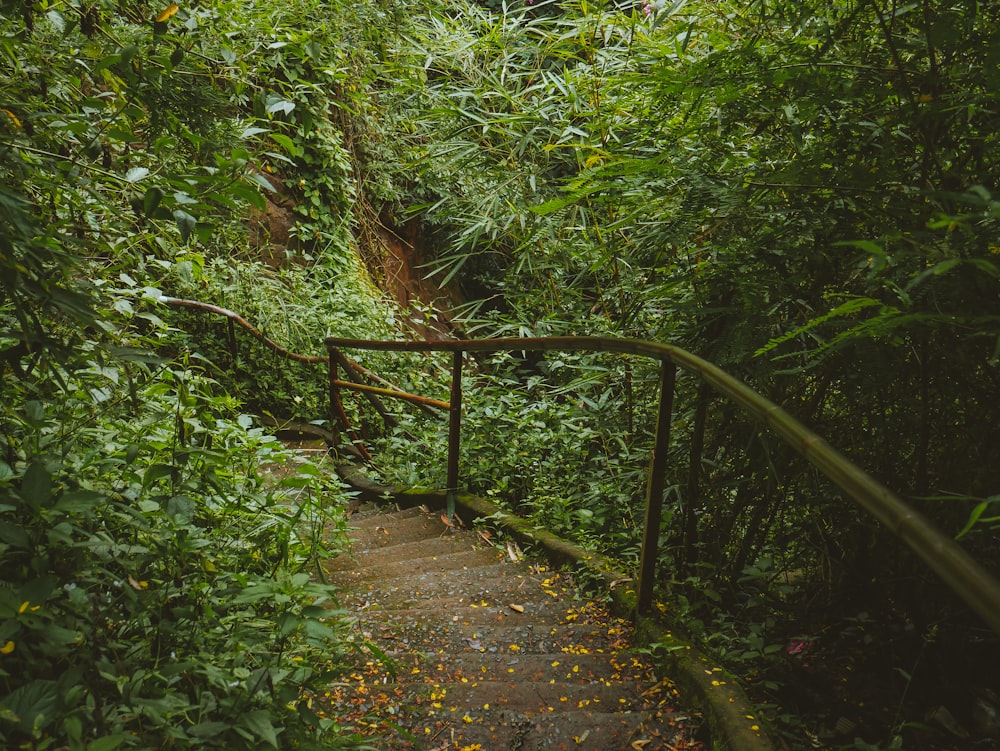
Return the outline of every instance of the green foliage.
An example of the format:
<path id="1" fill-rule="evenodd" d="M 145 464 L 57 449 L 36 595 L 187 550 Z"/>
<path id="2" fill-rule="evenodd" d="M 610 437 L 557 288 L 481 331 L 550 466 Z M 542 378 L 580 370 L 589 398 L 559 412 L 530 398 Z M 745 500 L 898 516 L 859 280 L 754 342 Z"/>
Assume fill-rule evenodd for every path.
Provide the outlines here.
<path id="1" fill-rule="evenodd" d="M 229 747 L 245 743 L 282 748 L 341 734 L 333 722 L 318 717 L 305 702 L 337 668 L 344 639 L 329 589 L 310 580 L 311 561 L 323 554 L 321 528 L 343 528 L 343 518 L 325 496 L 338 490 L 308 465 L 277 487 L 264 484 L 263 463 L 287 463 L 290 454 L 244 415 L 232 420 L 233 402 L 198 370 L 176 364 L 148 365 L 110 356 L 107 347 L 91 344 L 79 353 L 80 360 L 62 368 L 62 388 L 30 380 L 6 386 L 2 427 L 6 456 L 0 464 L 0 557 L 2 569 L 0 641 L 6 644 L 0 670 L 0 736 L 9 747 L 64 745 L 73 748 Z"/>
<path id="2" fill-rule="evenodd" d="M 569 353 L 547 357 L 535 367 L 505 353 L 491 356 L 465 384 L 461 470 L 464 488 L 492 499 L 552 531 L 631 561 L 637 558 L 644 496 L 644 464 L 651 438 L 644 429 L 633 434 L 620 432 L 620 423 L 607 407 L 621 404 L 626 387 L 610 358 Z M 445 420 L 431 418 L 407 423 L 405 428 L 386 438 L 377 455 L 378 464 L 391 482 L 445 486 L 447 427 Z M 655 383 L 655 373 L 635 376 L 651 382 L 640 384 L 640 394 Z M 644 425 L 648 422 L 644 407 L 636 407 L 635 422 Z"/>
<path id="3" fill-rule="evenodd" d="M 0 4 L 0 428 L 7 440 L 0 476 L 2 731 L 11 744 L 97 749 L 136 745 L 307 745 L 335 727 L 307 709 L 323 660 L 342 647 L 316 607 L 327 593 L 302 577 L 320 539 L 316 476 L 300 476 L 306 495 L 292 502 L 260 487 L 257 468 L 277 447 L 234 417 L 244 409 L 309 420 L 326 413 L 323 371 L 294 370 L 239 333 L 234 349 L 224 322 L 155 304 L 162 292 L 234 308 L 290 350 L 320 355 L 323 335 L 395 338 L 400 320 L 377 293 L 383 225 L 414 216 L 431 257 L 425 273 L 464 296 L 457 321 L 470 335 L 608 334 L 674 341 L 724 366 L 802 418 L 995 565 L 998 423 L 993 417 L 1000 343 L 997 172 L 998 10 L 984 3 L 709 2 L 357 3 L 292 0 L 281 5 L 217 0 L 197 6 L 98 2 Z M 962 620 L 879 530 L 769 437 L 682 377 L 678 386 L 662 542 L 674 597 L 720 655 L 765 673 L 781 661 L 774 648 L 798 618 L 828 629 L 859 609 L 922 623 Z M 622 359 L 552 354 L 541 360 L 498 358 L 470 366 L 463 471 L 471 486 L 571 537 L 630 559 L 634 556 L 655 390 L 654 373 Z M 381 470 L 394 479 L 430 481 L 429 460 L 443 473 L 443 423 L 419 418 L 384 439 Z M 362 362 L 407 390 L 447 394 L 446 361 L 372 353 Z M 284 264 L 265 268 L 253 236 L 279 208 L 295 213 Z M 690 450 L 704 425 L 704 449 Z"/>
<path id="4" fill-rule="evenodd" d="M 651 3 L 649 9 L 568 1 L 543 13 L 513 5 L 487 10 L 478 5 L 431 12 L 419 22 L 397 90 L 416 179 L 409 188 L 423 221 L 433 224 L 437 255 L 427 269 L 435 279 L 459 281 L 469 298 L 462 326 L 476 335 L 618 334 L 674 341 L 728 368 L 820 430 L 890 486 L 911 497 L 991 498 L 998 475 L 987 448 L 999 440 L 988 406 L 995 395 L 1000 291 L 995 236 L 998 215 L 993 192 L 998 116 L 994 105 L 996 13 L 991 7 L 926 4 L 889 12 L 877 5 L 775 3 Z M 692 499 L 708 540 L 772 519 L 824 530 L 819 546 L 860 563 L 842 571 L 845 590 L 863 578 L 882 548 L 880 535 L 855 534 L 859 518 L 852 510 L 837 510 L 844 525 L 827 525 L 826 489 L 797 467 L 778 479 L 769 468 L 788 460 L 779 448 L 759 445 L 756 429 L 724 410 L 707 421 L 706 451 L 697 468 L 716 500 Z M 958 535 L 982 500 L 925 507 Z M 784 514 L 770 498 L 778 486 L 796 497 L 796 514 Z M 736 573 L 770 532 L 742 547 Z M 685 487 L 690 469 L 679 465 L 668 486 Z M 733 464 L 742 446 L 749 447 L 750 471 Z M 682 447 L 695 421 L 686 418 L 676 433 Z M 702 550 L 709 559 L 723 550 L 714 542 Z"/>
<path id="5" fill-rule="evenodd" d="M 629 240 L 608 225 L 608 216 L 586 201 L 560 213 L 558 221 L 542 221 L 533 209 L 557 194 L 560 180 L 603 163 L 635 114 L 618 109 L 613 97 L 637 68 L 632 46 L 642 33 L 642 16 L 584 4 L 566 4 L 566 14 L 552 15 L 524 7 L 495 14 L 464 5 L 459 12 L 433 12 L 425 22 L 406 65 L 418 75 L 405 90 L 404 111 L 414 124 L 411 157 L 419 170 L 414 192 L 423 220 L 442 226 L 444 241 L 430 272 L 443 284 L 455 277 L 477 293 L 466 314 L 498 307 L 522 326 L 543 318 L 554 331 L 600 327 L 622 332 L 637 332 L 634 303 L 635 278 L 623 254 Z M 591 323 L 589 310 L 600 314 L 602 320 Z"/>
<path id="6" fill-rule="evenodd" d="M 344 530 L 342 487 L 309 463 L 267 481 L 269 468 L 294 459 L 241 412 L 251 406 L 290 413 L 297 398 L 310 418 L 317 417 L 321 390 L 296 376 L 282 380 L 269 358 L 248 347 L 235 372 L 211 336 L 202 341 L 174 328 L 185 319 L 155 302 L 164 292 L 245 302 L 292 345 L 314 351 L 325 334 L 351 330 L 359 318 L 378 321 L 369 331 L 388 332 L 389 318 L 365 277 L 345 236 L 356 196 L 340 111 L 327 96 L 332 76 L 349 86 L 382 44 L 374 20 L 392 15 L 385 6 L 324 8 L 304 2 L 274 8 L 230 1 L 198 5 L 4 3 L 0 11 L 0 418 L 0 746 L 15 748 L 295 748 L 356 746 L 348 731 L 312 706 L 337 673 L 348 641 L 330 589 L 312 579 L 318 559 L 338 553 Z M 253 262 L 247 223 L 267 211 L 276 164 L 292 172 L 305 223 L 291 231 L 310 241 L 299 253 L 308 265 L 266 273 Z M 286 296 L 299 298 L 284 317 L 272 305 Z"/>
<path id="7" fill-rule="evenodd" d="M 361 264 L 348 247 L 331 252 L 336 261 L 319 255 L 307 266 L 293 264 L 275 269 L 252 261 L 224 259 L 209 261 L 198 279 L 178 285 L 178 294 L 207 300 L 240 313 L 267 337 L 293 352 L 308 355 L 326 355 L 322 339 L 331 335 L 361 338 L 394 338 L 399 327 L 398 314 L 373 286 Z M 230 341 L 226 319 L 199 312 L 183 313 L 170 309 L 157 311 L 180 328 L 163 345 L 193 352 L 211 362 L 234 396 L 255 413 L 310 421 L 328 415 L 328 370 L 324 364 L 304 365 L 286 360 L 239 328 L 235 332 L 235 341 Z M 406 361 L 389 362 L 384 356 L 373 361 L 379 372 L 388 375 L 409 367 Z"/>
<path id="8" fill-rule="evenodd" d="M 409 162 L 409 208 L 427 224 L 435 257 L 426 269 L 432 278 L 458 284 L 466 298 L 460 325 L 471 335 L 619 334 L 675 342 L 725 367 L 795 414 L 962 540 L 986 566 L 996 571 L 997 420 L 1000 267 L 997 260 L 997 9 L 982 3 L 853 3 L 777 2 L 652 2 L 648 8 L 622 3 L 450 4 L 420 17 L 396 78 L 396 128 Z M 758 654 L 766 665 L 797 618 L 827 629 L 862 608 L 887 622 L 964 623 L 940 587 L 861 513 L 759 429 L 682 378 L 674 421 L 663 566 L 677 573 L 670 596 L 694 602 L 710 638 L 727 657 Z M 646 450 L 650 394 L 621 362 L 610 366 L 605 384 L 621 383 L 591 422 L 578 419 L 578 394 L 599 403 L 587 388 L 555 398 L 570 380 L 481 364 L 468 402 L 463 468 L 472 485 L 571 535 L 615 548 L 598 520 L 615 519 L 622 507 L 620 479 L 639 475 L 630 455 Z M 795 598 L 768 597 L 756 608 L 744 598 L 746 571 L 764 561 L 795 580 Z M 417 451 L 442 451 L 440 431 L 424 450 L 392 444 L 407 477 L 417 478 Z M 587 465 L 596 453 L 620 461 L 624 472 Z M 758 645 L 741 639 L 774 624 L 779 632 Z M 591 452 L 596 442 L 619 435 L 628 447 Z M 690 442 L 704 423 L 704 449 L 692 456 Z"/>

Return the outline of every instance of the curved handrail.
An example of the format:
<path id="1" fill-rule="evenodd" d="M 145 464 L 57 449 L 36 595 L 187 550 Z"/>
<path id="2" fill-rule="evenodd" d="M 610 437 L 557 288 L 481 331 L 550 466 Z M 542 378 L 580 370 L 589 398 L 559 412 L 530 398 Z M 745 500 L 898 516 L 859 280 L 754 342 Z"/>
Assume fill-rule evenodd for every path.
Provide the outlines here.
<path id="1" fill-rule="evenodd" d="M 1000 583 L 951 538 L 942 533 L 921 514 L 781 408 L 717 366 L 676 346 L 649 341 L 600 337 L 564 337 L 396 342 L 329 337 L 324 341 L 331 354 L 342 348 L 387 351 L 445 351 L 456 353 L 456 373 L 460 374 L 460 359 L 463 352 L 529 351 L 591 351 L 645 356 L 683 369 L 699 377 L 728 399 L 759 419 L 776 433 L 792 448 L 898 537 L 972 609 L 1000 635 Z M 665 406 L 669 418 L 670 403 L 661 392 L 661 422 Z M 665 376 L 664 382 L 672 390 L 672 379 Z M 640 608 L 643 586 L 640 578 Z M 650 480 L 655 480 L 655 463 Z M 653 505 L 651 493 L 646 503 Z M 659 527 L 657 514 L 653 519 Z"/>
<path id="2" fill-rule="evenodd" d="M 306 355 L 289 350 L 268 337 L 236 312 L 220 306 L 195 300 L 162 295 L 155 299 L 160 303 L 177 307 L 185 307 L 215 314 L 229 319 L 231 347 L 235 347 L 233 325 L 238 324 L 269 349 L 286 358 L 307 364 L 330 363 L 330 356 Z M 341 358 L 340 362 L 351 377 L 353 382 L 339 382 L 340 387 L 372 395 L 370 399 L 382 395 L 409 401 L 423 408 L 447 409 L 447 404 L 428 398 L 406 392 L 355 362 L 346 358 Z M 382 384 L 383 388 L 368 386 L 361 382 L 358 372 L 378 383 Z M 374 407 L 384 414 L 381 404 L 373 400 Z"/>
<path id="3" fill-rule="evenodd" d="M 198 301 L 167 296 L 162 296 L 156 299 L 161 303 L 178 307 L 186 307 L 213 313 L 225 317 L 238 324 L 249 332 L 266 346 L 286 358 L 309 364 L 314 364 L 330 361 L 327 356 L 309 356 L 293 352 L 283 347 L 269 338 L 238 314 L 225 308 L 211 304 Z"/>

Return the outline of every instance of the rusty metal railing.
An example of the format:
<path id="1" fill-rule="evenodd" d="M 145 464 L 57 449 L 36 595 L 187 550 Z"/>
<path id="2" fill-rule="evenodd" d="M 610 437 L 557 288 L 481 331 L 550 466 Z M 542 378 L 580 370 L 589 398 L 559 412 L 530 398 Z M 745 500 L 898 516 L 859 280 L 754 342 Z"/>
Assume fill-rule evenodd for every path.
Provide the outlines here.
<path id="1" fill-rule="evenodd" d="M 422 341 L 403 342 L 360 340 L 332 337 L 324 340 L 330 355 L 330 404 L 340 404 L 339 388 L 356 388 L 356 384 L 340 381 L 335 363 L 344 358 L 341 349 L 411 352 L 447 351 L 453 353 L 451 396 L 449 403 L 425 399 L 423 403 L 449 409 L 448 484 L 449 513 L 453 513 L 455 496 L 459 490 L 459 453 L 461 437 L 462 364 L 465 352 L 588 351 L 644 356 L 659 361 L 661 369 L 659 403 L 653 451 L 647 482 L 645 522 L 642 535 L 638 587 L 638 609 L 647 613 L 652 606 L 663 504 L 663 492 L 677 367 L 682 368 L 760 421 L 900 539 L 962 599 L 1000 634 L 1000 583 L 968 555 L 955 541 L 943 533 L 914 509 L 782 409 L 718 367 L 678 347 L 648 341 L 595 337 L 509 338 L 477 340 Z"/>

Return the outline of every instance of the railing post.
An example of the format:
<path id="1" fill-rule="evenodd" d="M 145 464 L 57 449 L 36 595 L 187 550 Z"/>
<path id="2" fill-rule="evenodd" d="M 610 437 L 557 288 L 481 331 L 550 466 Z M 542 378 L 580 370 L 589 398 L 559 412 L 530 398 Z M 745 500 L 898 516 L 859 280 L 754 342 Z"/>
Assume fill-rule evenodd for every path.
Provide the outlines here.
<path id="1" fill-rule="evenodd" d="M 330 403 L 330 425 L 338 425 L 340 422 L 340 416 L 337 409 L 337 400 L 340 399 L 340 391 L 337 387 L 337 381 L 340 381 L 337 365 L 337 359 L 333 355 L 333 350 L 331 347 L 330 352 L 330 371 L 329 391 Z M 344 430 L 344 426 L 342 424 L 339 429 Z"/>
<path id="2" fill-rule="evenodd" d="M 447 513 L 449 520 L 454 516 L 456 496 L 458 491 L 459 481 L 459 458 L 461 423 L 463 351 L 459 350 L 453 353 L 452 381 L 451 385 L 449 417 L 448 467 L 447 474 Z"/>
<path id="3" fill-rule="evenodd" d="M 329 417 L 331 426 L 339 425 L 342 434 L 347 430 L 347 426 L 341 419 L 342 408 L 340 402 L 339 387 L 336 385 L 339 380 L 338 363 L 333 349 L 331 347 L 329 361 Z"/>
<path id="4" fill-rule="evenodd" d="M 339 425 L 341 435 L 346 437 L 352 447 L 360 457 L 370 462 L 372 457 L 356 433 L 352 430 L 349 419 L 340 397 L 338 359 L 342 358 L 340 351 L 335 347 L 327 347 L 330 353 L 329 360 L 329 394 L 331 414 L 331 424 Z"/>
<path id="5" fill-rule="evenodd" d="M 229 346 L 231 355 L 234 361 L 238 358 L 239 353 L 235 330 L 235 324 L 232 318 L 227 319 L 228 327 Z"/>
<path id="6" fill-rule="evenodd" d="M 640 558 L 637 611 L 640 615 L 651 611 L 658 553 L 658 544 L 661 524 L 666 463 L 670 440 L 671 417 L 676 376 L 676 366 L 667 358 L 661 361 L 661 382 L 656 431 L 647 488 L 647 498 L 645 520 Z"/>

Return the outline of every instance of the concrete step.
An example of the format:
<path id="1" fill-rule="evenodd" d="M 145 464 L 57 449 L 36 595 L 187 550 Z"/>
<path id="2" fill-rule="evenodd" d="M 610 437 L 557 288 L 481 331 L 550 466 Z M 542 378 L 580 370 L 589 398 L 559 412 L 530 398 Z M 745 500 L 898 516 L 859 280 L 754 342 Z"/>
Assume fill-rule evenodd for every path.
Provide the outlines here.
<path id="1" fill-rule="evenodd" d="M 651 740 L 636 747 L 652 751 L 671 747 L 666 735 L 653 737 L 666 720 L 662 694 L 645 690 L 657 682 L 645 659 L 627 652 L 628 627 L 582 597 L 570 578 L 522 559 L 514 561 L 506 550 L 485 545 L 475 533 L 448 526 L 439 513 L 412 509 L 399 511 L 364 508 L 350 519 L 353 552 L 330 561 L 324 566 L 340 593 L 340 606 L 356 617 L 359 643 L 370 645 L 370 660 L 359 662 L 357 676 L 329 694 L 336 716 L 356 720 L 377 748 L 520 750 L 627 751 L 634 741 Z M 378 711 L 388 712 L 384 718 L 364 713 Z"/>
<path id="2" fill-rule="evenodd" d="M 419 582 L 431 583 L 451 573 L 495 564 L 498 558 L 497 551 L 490 549 L 478 549 L 470 548 L 428 556 L 415 556 L 407 560 L 387 560 L 371 559 L 364 567 L 347 570 L 326 569 L 333 583 L 344 588 L 357 588 L 369 583 L 376 583 L 380 586 L 387 586 L 392 579 L 414 579 L 414 569 L 421 571 L 415 578 Z"/>
<path id="3" fill-rule="evenodd" d="M 402 618 L 390 625 L 383 625 L 383 621 L 360 622 L 361 628 L 371 632 L 376 639 L 394 643 L 382 645 L 390 653 L 399 649 L 423 649 L 429 653 L 435 653 L 446 662 L 454 655 L 477 653 L 493 655 L 521 655 L 559 653 L 567 655 L 610 654 L 614 649 L 614 642 L 595 631 L 586 632 L 574 627 L 547 624 L 523 626 L 465 626 L 453 624 L 427 623 L 414 618 Z"/>
<path id="4" fill-rule="evenodd" d="M 650 713 L 592 712 L 562 712 L 527 714 L 514 711 L 503 711 L 484 717 L 463 714 L 449 719 L 449 731 L 453 731 L 453 748 L 473 748 L 527 751 L 624 751 L 645 746 L 632 746 L 633 741 L 651 740 L 645 728 L 651 717 Z M 644 747 L 660 750 L 673 747 L 657 744 Z"/>
<path id="5" fill-rule="evenodd" d="M 355 550 L 359 554 L 372 549 L 378 549 L 397 544 L 431 539 L 451 533 L 451 528 L 447 527 L 440 518 L 429 514 L 422 514 L 400 518 L 379 516 L 379 522 L 373 525 L 357 526 L 350 525 L 349 535 Z"/>
<path id="6" fill-rule="evenodd" d="M 364 529 L 379 526 L 390 526 L 411 518 L 418 517 L 430 513 L 419 507 L 413 507 L 402 509 L 397 509 L 390 506 L 363 506 L 348 518 L 348 526 L 353 528 Z"/>
<path id="7" fill-rule="evenodd" d="M 386 582 L 368 581 L 361 587 L 344 591 L 344 602 L 359 603 L 369 607 L 375 606 L 385 610 L 426 607 L 434 598 L 467 597 L 472 602 L 501 604 L 505 607 L 509 604 L 538 603 L 552 601 L 568 608 L 580 602 L 578 593 L 561 580 L 554 582 L 551 572 L 535 573 L 529 568 L 513 565 L 499 558 L 492 564 L 448 571 L 447 576 L 426 577 L 423 573 L 415 572 Z"/>
<path id="8" fill-rule="evenodd" d="M 410 563 L 418 559 L 450 554 L 480 548 L 476 541 L 466 536 L 437 536 L 428 538 L 388 543 L 381 547 L 371 548 L 354 548 L 358 551 L 350 555 L 344 555 L 329 562 L 325 567 L 330 571 L 338 570 L 345 571 L 363 569 L 370 566 L 376 566 L 402 561 Z"/>

